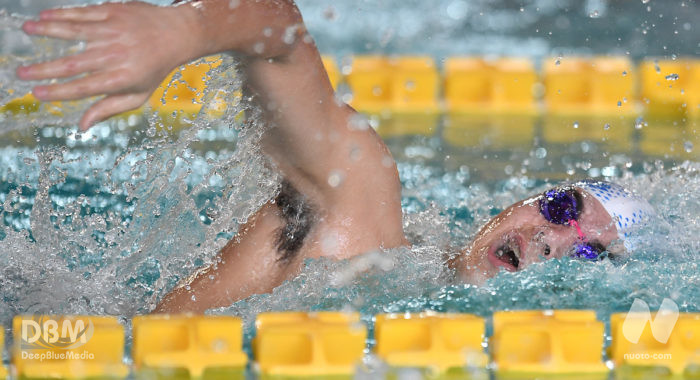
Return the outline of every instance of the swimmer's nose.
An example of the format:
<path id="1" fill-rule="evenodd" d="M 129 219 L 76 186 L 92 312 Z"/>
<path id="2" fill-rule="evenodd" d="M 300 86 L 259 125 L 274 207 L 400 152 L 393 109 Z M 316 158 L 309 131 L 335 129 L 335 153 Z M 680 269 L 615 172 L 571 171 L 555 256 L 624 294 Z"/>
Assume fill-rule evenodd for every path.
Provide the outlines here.
<path id="1" fill-rule="evenodd" d="M 570 229 L 564 228 L 547 228 L 545 229 L 539 228 L 536 230 L 531 231 L 531 238 L 529 239 L 530 245 L 529 255 L 531 262 L 543 261 L 542 259 L 558 258 L 563 255 L 565 248 L 569 241 L 573 241 L 575 237 Z"/>

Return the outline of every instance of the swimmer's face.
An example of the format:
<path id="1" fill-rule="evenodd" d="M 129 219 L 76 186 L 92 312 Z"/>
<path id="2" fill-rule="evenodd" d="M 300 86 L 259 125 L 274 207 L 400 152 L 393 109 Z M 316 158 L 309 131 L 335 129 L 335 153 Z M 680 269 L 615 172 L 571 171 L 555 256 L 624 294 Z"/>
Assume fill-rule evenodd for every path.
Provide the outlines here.
<path id="1" fill-rule="evenodd" d="M 495 275 L 501 270 L 518 271 L 535 262 L 553 258 L 560 258 L 571 254 L 574 246 L 579 241 L 579 235 L 575 227 L 568 225 L 555 224 L 549 221 L 540 213 L 539 204 L 540 194 L 512 205 L 488 222 L 479 232 L 470 244 L 453 263 L 464 281 L 478 284 Z M 573 188 L 581 205 L 581 211 L 577 221 L 589 244 L 607 247 L 618 238 L 617 231 L 612 219 L 600 202 L 580 188 Z"/>

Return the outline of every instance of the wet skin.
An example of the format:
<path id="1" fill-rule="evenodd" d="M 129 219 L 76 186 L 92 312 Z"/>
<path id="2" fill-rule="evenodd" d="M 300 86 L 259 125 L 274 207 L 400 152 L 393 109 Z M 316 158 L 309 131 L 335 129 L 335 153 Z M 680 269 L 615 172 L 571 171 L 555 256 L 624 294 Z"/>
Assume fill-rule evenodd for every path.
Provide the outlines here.
<path id="1" fill-rule="evenodd" d="M 461 253 L 454 264 L 461 278 L 466 282 L 479 284 L 503 270 L 510 271 L 518 271 L 533 263 L 552 258 L 559 258 L 570 255 L 573 247 L 580 239 L 576 229 L 572 226 L 555 224 L 546 220 L 539 210 L 539 200 L 542 195 L 537 195 L 512 205 L 488 222 L 479 232 L 469 245 Z M 598 243 L 610 250 L 618 251 L 618 234 L 611 217 L 598 200 L 580 188 L 575 188 L 583 201 L 582 211 L 578 219 L 578 224 L 589 243 Z"/>

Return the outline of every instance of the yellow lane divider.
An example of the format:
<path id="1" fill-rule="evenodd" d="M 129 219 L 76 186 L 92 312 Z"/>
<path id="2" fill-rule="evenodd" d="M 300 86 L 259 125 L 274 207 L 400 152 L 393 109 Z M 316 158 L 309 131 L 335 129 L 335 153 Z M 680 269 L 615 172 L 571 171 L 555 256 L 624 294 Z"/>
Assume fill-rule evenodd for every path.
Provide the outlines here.
<path id="1" fill-rule="evenodd" d="M 587 374 L 592 375 L 601 374 L 601 378 L 606 378 L 608 369 L 602 360 L 604 329 L 603 323 L 596 320 L 595 312 L 576 310 L 559 310 L 555 311 L 519 311 L 497 312 L 493 314 L 493 323 L 494 333 L 491 339 L 491 353 L 498 373 L 551 374 Z"/>
<path id="2" fill-rule="evenodd" d="M 19 378 L 60 378 L 64 379 L 87 378 L 124 378 L 128 373 L 128 367 L 123 363 L 124 349 L 124 328 L 115 317 L 90 316 L 16 316 L 13 320 L 14 343 L 12 355 L 13 364 Z"/>
<path id="3" fill-rule="evenodd" d="M 669 113 L 688 112 L 697 116 L 700 97 L 700 59 L 663 60 L 650 58 L 643 61 L 636 67 L 627 57 L 582 57 L 546 58 L 542 64 L 542 83 L 532 61 L 526 58 L 513 57 L 489 60 L 479 57 L 451 57 L 446 59 L 441 74 L 432 58 L 424 56 L 354 56 L 348 71 L 341 73 L 333 57 L 325 55 L 322 60 L 334 87 L 345 80 L 353 92 L 352 104 L 363 111 L 380 112 L 387 109 L 396 112 L 421 110 L 425 111 L 440 110 L 439 99 L 443 94 L 447 112 L 482 111 L 485 106 L 495 112 L 532 111 L 538 98 L 543 97 L 550 111 L 588 112 L 633 111 L 634 102 L 639 100 L 653 113 Z M 185 112 L 194 113 L 199 109 L 209 70 L 220 65 L 220 57 L 214 56 L 184 66 L 172 72 L 148 102 L 155 108 L 175 102 Z M 21 111 L 15 106 L 35 103 L 35 99 L 29 97 L 10 103 L 5 110 Z M 167 87 L 175 73 L 179 73 L 181 81 Z"/>
<path id="4" fill-rule="evenodd" d="M 323 56 L 322 59 L 323 66 L 324 66 L 328 75 L 330 82 L 334 89 L 337 89 L 338 85 L 342 79 L 342 75 L 333 57 L 327 56 Z"/>
<path id="5" fill-rule="evenodd" d="M 494 61 L 487 61 L 481 58 L 474 57 L 450 58 L 446 60 L 444 67 L 444 95 L 447 113 L 474 113 L 478 114 L 489 113 L 521 113 L 530 114 L 536 111 L 536 98 L 538 77 L 530 60 L 519 58 L 505 58 Z"/>
<path id="6" fill-rule="evenodd" d="M 351 105 L 363 112 L 373 115 L 385 128 L 379 132 L 388 136 L 412 133 L 429 134 L 441 113 L 476 115 L 488 114 L 529 115 L 549 114 L 581 116 L 628 117 L 642 113 L 654 117 L 669 117 L 686 123 L 686 118 L 700 118 L 700 60 L 693 58 L 670 60 L 648 58 L 635 66 L 627 57 L 580 57 L 546 58 L 538 72 L 531 59 L 514 57 L 489 60 L 479 57 L 451 57 L 446 59 L 440 70 L 432 58 L 424 56 L 353 56 L 350 64 L 341 71 L 333 57 L 324 56 L 322 60 L 334 89 L 344 82 L 350 90 Z M 183 117 L 190 118 L 199 112 L 210 71 L 221 64 L 220 56 L 212 56 L 174 70 L 147 102 L 165 118 L 167 123 L 179 128 Z M 30 94 L 0 107 L 0 113 L 27 114 L 39 110 L 40 104 Z M 392 121 L 391 115 L 408 115 L 412 119 L 424 117 L 419 123 L 404 120 Z M 48 112 L 61 115 L 61 102 L 48 105 Z M 215 104 L 212 111 L 219 115 L 227 105 L 222 96 L 221 104 Z M 175 74 L 179 79 L 168 86 Z"/>
<path id="7" fill-rule="evenodd" d="M 447 372 L 452 369 L 477 368 L 485 368 L 488 363 L 488 357 L 483 351 L 483 344 L 485 337 L 485 322 L 483 318 L 467 314 L 442 314 L 428 312 L 417 314 L 386 314 L 377 316 L 375 326 L 376 354 L 392 367 L 415 367 L 427 369 L 436 374 Z"/>
<path id="8" fill-rule="evenodd" d="M 681 313 L 677 320 L 670 318 L 663 319 L 656 315 L 653 326 L 646 317 L 650 315 L 619 313 L 611 316 L 611 331 L 612 343 L 608 350 L 608 354 L 615 365 L 627 371 L 644 370 L 651 370 L 662 368 L 674 375 L 681 375 L 685 374 L 690 378 L 691 373 L 700 379 L 700 313 Z M 637 325 L 644 326 L 640 336 L 635 336 L 634 329 Z"/>
<path id="9" fill-rule="evenodd" d="M 700 59 L 690 59 L 668 60 L 649 58 L 640 63 L 639 68 L 641 73 L 640 98 L 651 114 L 675 117 L 676 118 L 688 115 L 696 118 L 700 116 Z"/>
<path id="10" fill-rule="evenodd" d="M 231 317 L 180 316 L 151 315 L 135 317 L 133 321 L 133 359 L 135 372 L 142 377 L 165 376 L 178 377 L 184 374 L 194 378 L 219 375 L 229 378 L 243 378 L 248 356 L 242 351 L 242 323 L 240 319 Z"/>
<path id="11" fill-rule="evenodd" d="M 287 376 L 292 377 L 331 376 L 349 376 L 353 374 L 355 367 L 363 357 L 367 334 L 365 326 L 360 322 L 358 313 L 323 312 L 313 313 L 290 312 L 288 313 L 264 313 L 257 316 L 256 323 L 257 334 L 253 341 L 253 350 L 257 368 L 262 376 Z"/>
<path id="12" fill-rule="evenodd" d="M 407 314 L 384 314 L 376 316 L 374 353 L 389 366 L 389 376 L 404 370 L 417 370 L 431 377 L 456 378 L 487 373 L 492 367 L 497 378 L 551 377 L 565 375 L 569 378 L 606 379 L 611 371 L 603 361 L 604 327 L 591 310 L 497 311 L 493 316 L 493 332 L 485 352 L 485 319 L 467 314 L 445 314 L 430 312 Z M 256 320 L 256 335 L 252 342 L 254 360 L 251 368 L 264 378 L 352 377 L 366 353 L 367 330 L 356 313 L 326 312 L 261 313 Z M 124 359 L 124 328 L 116 318 L 96 316 L 18 316 L 13 319 L 12 373 L 20 378 L 65 379 L 103 378 L 123 378 L 130 373 Z M 213 378 L 242 379 L 246 376 L 247 356 L 243 351 L 242 324 L 238 318 L 221 316 L 154 315 L 133 317 L 133 374 L 135 378 Z M 649 378 L 660 375 L 691 379 L 700 378 L 700 313 L 680 313 L 678 319 L 664 319 L 657 315 L 640 315 L 623 313 L 611 315 L 611 343 L 607 349 L 607 357 L 618 378 Z M 7 369 L 0 367 L 0 379 L 8 375 Z"/>
<path id="13" fill-rule="evenodd" d="M 4 338 L 4 332 L 3 328 L 0 328 L 0 358 L 4 357 L 3 356 L 4 350 L 4 343 L 5 345 Z M 3 366 L 1 360 L 0 363 L 0 379 L 5 379 L 8 375 L 8 371 L 6 370 L 8 369 Z"/>
<path id="14" fill-rule="evenodd" d="M 440 111 L 438 101 L 440 83 L 439 74 L 432 58 L 420 56 L 410 56 L 393 58 L 382 56 L 355 56 L 352 62 L 351 68 L 345 79 L 352 91 L 352 100 L 350 104 L 360 111 L 372 114 L 381 114 L 389 112 L 418 113 L 436 113 Z"/>
<path id="15" fill-rule="evenodd" d="M 353 60 L 345 79 L 352 92 L 351 105 L 361 112 L 369 114 L 378 133 L 384 137 L 389 137 L 410 134 L 431 135 L 437 126 L 441 109 L 439 101 L 440 76 L 432 58 L 421 56 L 391 57 L 379 56 L 356 56 Z"/>
<path id="16" fill-rule="evenodd" d="M 209 75 L 209 71 L 220 66 L 221 62 L 220 57 L 213 56 L 186 65 L 173 71 L 163 82 L 159 88 L 151 95 L 148 104 L 155 109 L 163 109 L 164 113 L 178 111 L 191 115 L 198 113 L 202 106 L 202 102 L 207 81 L 211 79 Z M 174 76 L 178 76 L 177 80 L 173 81 Z"/>
<path id="17" fill-rule="evenodd" d="M 620 57 L 597 57 L 593 58 L 568 57 L 564 58 L 552 58 L 545 61 L 543 67 L 544 99 L 548 112 L 569 114 L 628 115 L 636 112 L 635 107 L 636 103 L 635 86 L 636 75 L 632 62 L 626 58 Z"/>

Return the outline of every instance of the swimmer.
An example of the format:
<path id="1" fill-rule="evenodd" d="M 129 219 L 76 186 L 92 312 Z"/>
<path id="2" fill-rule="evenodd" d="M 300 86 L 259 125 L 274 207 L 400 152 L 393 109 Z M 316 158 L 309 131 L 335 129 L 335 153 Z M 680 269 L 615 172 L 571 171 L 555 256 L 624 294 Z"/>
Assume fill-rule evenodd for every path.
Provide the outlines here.
<path id="1" fill-rule="evenodd" d="M 316 46 L 306 30 L 300 13 L 292 0 L 201 0 L 163 7 L 138 2 L 116 3 L 42 11 L 39 20 L 24 23 L 25 33 L 87 42 L 83 53 L 17 69 L 17 76 L 25 80 L 79 77 L 65 83 L 34 87 L 33 94 L 42 101 L 76 100 L 94 96 L 105 96 L 85 112 L 79 124 L 81 131 L 108 117 L 140 107 L 173 68 L 198 58 L 226 51 L 238 55 L 245 78 L 244 92 L 260 105 L 269 126 L 261 148 L 285 179 L 276 198 L 259 209 L 218 254 L 214 265 L 201 269 L 163 299 L 156 312 L 202 312 L 210 308 L 226 306 L 251 295 L 268 292 L 300 272 L 304 259 L 326 257 L 344 259 L 370 251 L 410 245 L 403 232 L 400 183 L 396 166 L 386 146 L 369 125 L 359 128 L 356 111 L 336 99 Z M 638 209 L 651 214 L 649 206 L 614 184 L 579 181 L 514 204 L 484 226 L 470 245 L 449 262 L 465 281 L 480 282 L 502 270 L 519 270 L 538 260 L 573 255 L 593 260 L 613 245 L 626 230 L 616 223 L 620 216 L 637 215 Z M 340 187 L 328 182 L 328 177 L 337 169 L 345 173 Z"/>
<path id="2" fill-rule="evenodd" d="M 481 283 L 486 279 L 495 275 L 501 270 L 516 271 L 541 260 L 569 256 L 589 260 L 599 260 L 605 255 L 611 258 L 634 250 L 636 242 L 631 232 L 642 225 L 656 214 L 648 202 L 616 184 L 602 181 L 584 180 L 550 189 L 541 194 L 513 204 L 488 222 L 465 249 L 451 263 L 463 280 L 472 283 Z"/>

